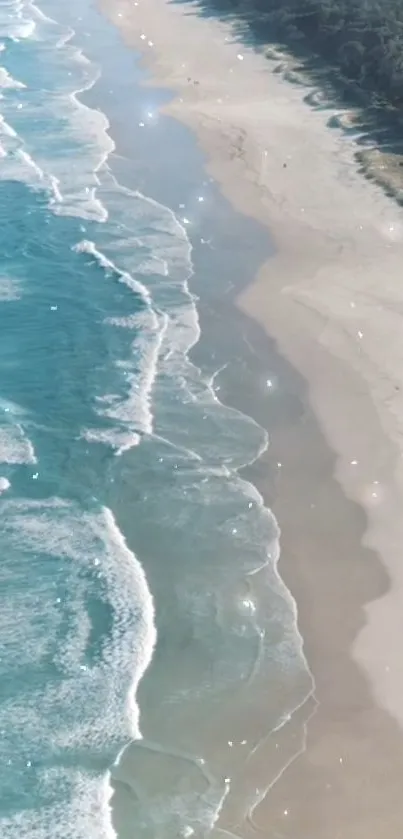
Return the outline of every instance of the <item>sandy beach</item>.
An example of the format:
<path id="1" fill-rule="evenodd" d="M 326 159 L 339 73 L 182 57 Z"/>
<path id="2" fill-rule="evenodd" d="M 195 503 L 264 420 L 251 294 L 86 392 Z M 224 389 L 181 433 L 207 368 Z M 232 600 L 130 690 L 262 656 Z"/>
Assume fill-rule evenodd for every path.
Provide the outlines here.
<path id="1" fill-rule="evenodd" d="M 310 707 L 299 757 L 261 794 L 260 802 L 239 827 L 239 816 L 224 809 L 218 827 L 240 834 L 317 839 L 400 837 L 403 814 L 400 779 L 403 768 L 403 663 L 399 647 L 403 630 L 401 545 L 403 537 L 403 338 L 403 291 L 400 277 L 403 257 L 403 210 L 356 170 L 354 138 L 327 123 L 342 111 L 312 107 L 312 88 L 294 85 L 274 71 L 278 63 L 237 42 L 229 25 L 200 15 L 196 4 L 155 0 L 102 0 L 101 8 L 120 29 L 126 42 L 143 53 L 155 84 L 176 92 L 166 111 L 194 129 L 206 157 L 208 170 L 235 208 L 268 226 L 276 251 L 236 304 L 260 325 L 306 382 L 307 398 L 300 421 L 276 430 L 267 458 L 284 464 L 277 482 L 275 498 L 268 498 L 282 529 L 281 573 L 296 599 L 307 658 L 315 679 L 317 704 Z M 260 465 L 258 486 L 266 493 Z"/>

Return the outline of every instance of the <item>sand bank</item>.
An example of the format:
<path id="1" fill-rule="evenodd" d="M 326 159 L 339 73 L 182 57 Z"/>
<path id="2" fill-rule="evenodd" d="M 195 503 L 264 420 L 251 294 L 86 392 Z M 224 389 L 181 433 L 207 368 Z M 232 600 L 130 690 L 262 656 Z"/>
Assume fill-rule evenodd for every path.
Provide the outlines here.
<path id="1" fill-rule="evenodd" d="M 276 339 L 279 349 L 305 377 L 315 415 L 337 458 L 331 458 L 323 442 L 311 433 L 315 420 L 307 407 L 305 420 L 297 429 L 274 440 L 275 453 L 293 463 L 275 506 L 283 531 L 283 566 L 286 578 L 297 599 L 303 633 L 317 684 L 320 708 L 308 728 L 305 754 L 262 800 L 243 833 L 256 827 L 269 835 L 327 839 L 386 835 L 400 837 L 403 814 L 399 780 L 403 765 L 403 751 L 396 724 L 403 727 L 403 661 L 399 650 L 403 629 L 401 545 L 403 541 L 403 336 L 403 211 L 374 184 L 367 181 L 356 170 L 353 139 L 340 128 L 344 116 L 338 111 L 312 108 L 312 89 L 290 83 L 274 71 L 275 64 L 236 41 L 228 25 L 199 16 L 196 5 L 164 0 L 102 0 L 103 9 L 121 29 L 126 41 L 146 54 L 156 85 L 165 85 L 178 93 L 166 110 L 195 129 L 208 160 L 208 168 L 234 206 L 268 225 L 277 250 L 237 303 Z M 333 470 L 345 494 L 367 512 L 367 523 L 328 477 Z M 384 574 L 373 552 L 360 547 L 362 533 L 365 545 L 378 553 L 388 574 Z M 230 814 L 222 826 L 233 828 Z"/>

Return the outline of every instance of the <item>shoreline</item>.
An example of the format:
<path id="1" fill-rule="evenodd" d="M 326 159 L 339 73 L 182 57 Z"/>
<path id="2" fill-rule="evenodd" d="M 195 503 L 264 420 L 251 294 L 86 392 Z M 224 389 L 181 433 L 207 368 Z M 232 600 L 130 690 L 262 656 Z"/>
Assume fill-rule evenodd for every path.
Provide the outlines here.
<path id="1" fill-rule="evenodd" d="M 378 702 L 403 726 L 400 693 L 403 677 L 398 648 L 400 625 L 398 552 L 401 535 L 398 509 L 402 496 L 399 403 L 402 399 L 403 375 L 399 370 L 398 272 L 403 226 L 403 212 L 355 170 L 352 140 L 326 127 L 323 114 L 310 110 L 303 100 L 304 91 L 275 76 L 263 56 L 229 41 L 229 26 L 189 14 L 189 6 L 153 0 L 132 5 L 123 0 L 101 4 L 137 51 L 145 48 L 143 34 L 147 35 L 147 60 L 157 84 L 179 92 L 164 110 L 194 129 L 209 160 L 208 169 L 234 207 L 268 226 L 278 250 L 236 302 L 242 310 L 259 323 L 309 384 L 309 400 L 337 459 L 330 455 L 324 440 L 319 447 L 316 419 L 306 405 L 304 421 L 283 433 L 276 430 L 268 457 L 291 462 L 290 474 L 280 476 L 285 488 L 270 505 L 283 527 L 280 573 L 296 599 L 308 660 L 317 682 L 320 709 L 309 726 L 309 748 L 273 790 L 259 815 L 265 824 L 280 819 L 283 836 L 330 838 L 341 814 L 350 817 L 342 826 L 344 838 L 377 835 L 383 825 L 396 838 L 402 814 L 397 783 L 385 778 L 390 765 L 397 780 L 403 767 L 402 746 L 396 724 L 371 700 L 367 679 Z M 307 519 L 295 520 L 305 488 L 304 474 L 311 469 L 323 470 L 324 508 L 317 511 L 306 528 Z M 318 555 L 318 544 L 329 556 L 324 568 L 333 572 L 319 583 L 329 594 L 326 604 L 313 604 L 308 595 L 312 582 L 304 563 L 304 550 Z M 365 560 L 365 569 L 347 591 L 349 567 L 339 572 L 338 550 L 344 543 L 344 555 Z M 338 586 L 334 607 L 348 601 L 347 615 L 357 615 L 344 634 L 343 619 L 332 606 L 333 584 Z M 353 813 L 346 805 L 370 795 L 373 808 Z M 204 67 L 207 37 L 211 72 Z M 379 272 L 390 284 L 378 290 Z M 349 654 L 350 649 L 366 675 L 358 671 Z M 286 799 L 291 794 L 294 809 L 291 819 Z M 387 575 L 371 548 L 381 553 Z M 329 800 L 318 807 L 318 798 L 326 793 Z M 339 538 L 348 517 L 347 537 Z M 390 357 L 385 350 L 393 331 Z M 262 117 L 269 96 L 270 113 Z M 300 153 L 308 162 L 294 162 Z M 320 527 L 327 514 L 329 528 Z M 369 526 L 357 506 L 366 511 Z M 325 626 L 330 638 L 323 641 Z M 282 817 L 287 810 L 287 828 Z"/>

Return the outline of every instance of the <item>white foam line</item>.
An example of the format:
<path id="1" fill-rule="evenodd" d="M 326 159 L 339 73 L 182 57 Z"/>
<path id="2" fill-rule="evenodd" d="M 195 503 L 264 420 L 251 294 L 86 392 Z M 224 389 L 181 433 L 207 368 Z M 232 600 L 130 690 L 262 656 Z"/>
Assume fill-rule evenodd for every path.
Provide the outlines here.
<path id="1" fill-rule="evenodd" d="M 96 113 L 103 122 L 103 130 L 105 141 L 105 148 L 99 159 L 98 163 L 93 170 L 93 176 L 97 182 L 97 175 L 102 167 L 106 162 L 111 153 L 115 150 L 116 146 L 109 133 L 110 124 L 105 114 L 99 115 L 99 112 L 92 109 L 82 103 L 78 97 L 80 93 L 86 92 L 92 88 L 100 75 L 97 75 L 89 84 L 84 86 L 71 94 L 71 100 L 75 103 L 78 108 L 93 114 Z M 97 220 L 103 222 L 107 221 L 108 217 L 108 212 L 100 199 L 96 198 L 96 187 L 90 188 L 90 195 L 93 202 L 98 204 L 99 210 L 99 215 Z M 82 52 L 78 51 L 82 60 L 88 61 Z"/>
<path id="2" fill-rule="evenodd" d="M 179 220 L 176 214 L 171 208 L 144 194 L 138 190 L 133 190 L 120 184 L 112 173 L 108 168 L 108 174 L 115 186 L 122 194 L 139 199 L 149 205 L 156 209 L 160 212 L 162 210 L 164 214 L 168 215 L 186 248 L 186 256 L 188 263 L 188 273 L 186 279 L 181 281 L 181 287 L 191 302 L 195 303 L 197 297 L 189 289 L 188 280 L 193 274 L 193 267 L 192 257 L 193 247 L 185 227 Z M 196 325 L 195 343 L 200 335 L 200 328 L 198 322 L 198 314 L 195 306 Z M 192 348 L 189 345 L 188 349 Z"/>
<path id="3" fill-rule="evenodd" d="M 73 246 L 73 251 L 80 253 L 86 253 L 94 257 L 98 264 L 107 271 L 110 271 L 117 276 L 119 280 L 141 296 L 144 302 L 150 307 L 152 306 L 152 299 L 147 287 L 137 280 L 127 271 L 119 269 L 119 267 L 103 253 L 97 249 L 94 242 L 87 240 L 84 240 Z"/>
<path id="4" fill-rule="evenodd" d="M 34 448 L 31 442 L 26 435 L 21 425 L 17 423 L 16 425 L 0 425 L 0 463 L 4 463 L 12 465 L 23 464 L 28 464 L 33 465 L 37 463 Z"/>
<path id="5" fill-rule="evenodd" d="M 286 762 L 274 778 L 263 790 L 259 790 L 255 800 L 249 809 L 246 815 L 246 820 L 255 832 L 260 832 L 258 825 L 254 823 L 253 814 L 257 808 L 293 763 L 307 751 L 308 725 L 315 715 L 320 704 L 315 699 L 313 710 L 303 724 L 302 733 L 302 741 L 301 746 Z M 300 707 L 314 694 L 310 692 Z"/>
<path id="6" fill-rule="evenodd" d="M 4 67 L 0 67 L 0 88 L 21 89 L 27 88 L 25 84 L 12 77 Z"/>
<path id="7" fill-rule="evenodd" d="M 105 411 L 106 416 L 134 423 L 135 428 L 139 425 L 142 432 L 148 435 L 153 434 L 153 415 L 151 409 L 151 399 L 153 387 L 157 374 L 159 354 L 164 335 L 165 327 L 164 321 L 160 328 L 154 334 L 154 340 L 142 353 L 142 370 L 128 375 L 127 379 L 132 386 L 128 398 L 117 407 Z M 127 362 L 121 362 L 122 367 L 127 366 Z"/>
<path id="8" fill-rule="evenodd" d="M 87 92 L 95 85 L 100 76 L 100 69 L 94 71 L 93 78 L 88 81 L 88 83 L 78 88 L 69 95 L 70 100 L 78 109 L 96 116 L 103 122 L 103 133 L 105 144 L 105 148 L 100 154 L 99 160 L 93 170 L 93 176 L 97 181 L 97 174 L 106 162 L 111 153 L 115 150 L 116 144 L 109 133 L 110 125 L 109 121 L 105 113 L 102 113 L 84 104 L 79 98 L 80 94 Z M 72 59 L 78 63 L 94 66 L 90 60 L 85 55 L 81 48 L 73 46 L 69 46 L 69 43 L 75 35 L 75 31 L 69 28 L 65 35 L 61 37 L 56 46 L 59 49 L 63 49 L 70 50 Z M 94 202 L 98 204 L 99 212 L 98 221 L 106 221 L 108 217 L 108 212 L 100 200 L 96 198 L 96 186 L 91 189 L 91 196 Z"/>
<path id="9" fill-rule="evenodd" d="M 201 370 L 188 360 L 188 353 L 198 341 L 201 333 L 196 303 L 197 297 L 189 290 L 189 279 L 193 272 L 193 266 L 191 257 L 193 249 L 185 227 L 180 221 L 174 211 L 137 190 L 132 190 L 119 184 L 111 172 L 110 176 L 119 190 L 128 195 L 139 198 L 154 207 L 167 213 L 180 233 L 181 238 L 186 242 L 189 265 L 188 276 L 181 283 L 183 291 L 189 301 L 194 319 L 193 337 L 187 342 L 186 348 L 181 351 L 185 362 L 195 369 L 201 375 Z M 248 417 L 249 422 L 255 426 L 263 435 L 263 442 L 255 455 L 240 465 L 236 471 L 255 462 L 267 449 L 269 445 L 269 434 L 252 417 Z M 214 383 L 216 377 L 227 365 L 223 366 L 213 374 L 210 379 L 203 379 L 211 401 L 224 406 L 215 392 Z M 244 413 L 235 408 L 231 408 L 231 414 L 247 418 Z M 165 362 L 174 354 L 175 350 L 171 348 L 164 357 Z"/>
<path id="10" fill-rule="evenodd" d="M 22 39 L 25 40 L 32 36 L 35 30 L 36 26 L 34 21 L 23 21 L 20 26 L 14 34 L 9 35 L 10 39 L 15 42 L 17 42 Z"/>
<path id="11" fill-rule="evenodd" d="M 3 116 L 0 115 L 0 132 L 6 135 L 7 136 L 15 138 L 18 136 L 14 129 L 4 120 Z"/>
<path id="12" fill-rule="evenodd" d="M 50 200 L 52 204 L 52 200 L 54 200 L 54 202 L 61 203 L 63 202 L 63 196 L 60 190 L 60 181 L 54 175 L 50 175 L 49 179 L 51 184 L 51 189 L 53 193 L 54 199 Z"/>
<path id="13" fill-rule="evenodd" d="M 10 482 L 7 478 L 3 477 L 0 477 L 0 495 L 7 491 L 11 486 Z"/>
<path id="14" fill-rule="evenodd" d="M 125 429 L 121 431 L 113 429 L 87 429 L 82 432 L 81 437 L 89 442 L 105 444 L 109 445 L 114 449 L 116 456 L 120 456 L 131 449 L 135 447 L 140 443 L 141 439 L 140 435 L 136 432 Z"/>
<path id="15" fill-rule="evenodd" d="M 44 171 L 40 168 L 28 152 L 23 149 L 19 149 L 17 152 L 17 156 L 18 156 L 33 169 L 40 179 L 40 180 L 44 180 L 45 175 Z"/>
<path id="16" fill-rule="evenodd" d="M 151 409 L 151 399 L 158 368 L 158 361 L 168 322 L 168 317 L 161 313 L 156 313 L 152 305 L 152 298 L 147 288 L 127 271 L 119 269 L 117 265 L 102 252 L 98 250 L 93 242 L 84 240 L 72 248 L 78 253 L 84 253 L 93 257 L 96 261 L 106 272 L 110 272 L 133 291 L 140 296 L 145 306 L 145 316 L 149 322 L 142 322 L 143 315 L 140 311 L 126 320 L 125 325 L 129 327 L 137 326 L 141 337 L 141 329 L 150 329 L 150 337 L 141 348 L 141 371 L 136 370 L 133 375 L 130 371 L 130 360 L 120 362 L 119 366 L 125 369 L 126 377 L 130 387 L 129 396 L 118 405 L 113 405 L 104 411 L 104 415 L 127 423 L 133 426 L 134 430 L 151 435 L 153 431 L 153 417 Z M 132 442 L 119 447 L 116 452 L 118 456 L 138 444 L 138 437 L 133 437 Z M 121 319 L 112 319 L 108 320 L 114 325 L 123 325 Z M 133 343 L 133 348 L 137 348 L 139 344 L 139 338 Z"/>
<path id="17" fill-rule="evenodd" d="M 218 793 L 218 801 L 216 801 L 214 809 L 210 816 L 208 830 L 212 830 L 217 821 L 230 788 L 229 781 L 220 781 L 210 770 L 205 760 L 175 748 L 168 748 L 152 741 L 141 738 L 135 742 L 136 748 L 142 749 L 182 760 L 191 764 L 198 769 L 206 782 L 210 792 L 214 790 Z M 127 748 L 132 748 L 134 744 L 129 744 L 126 748 L 122 749 L 113 766 L 117 768 Z M 139 789 L 138 791 L 131 780 L 128 785 L 139 795 L 140 800 L 144 797 Z"/>
<path id="18" fill-rule="evenodd" d="M 140 737 L 139 720 L 139 710 L 135 700 L 138 686 L 151 661 L 156 642 L 157 634 L 155 624 L 154 606 L 144 570 L 141 564 L 129 549 L 123 535 L 117 525 L 111 511 L 105 506 L 102 510 L 112 544 L 116 546 L 117 550 L 127 566 L 127 573 L 130 577 L 134 577 L 137 596 L 142 605 L 142 611 L 136 629 L 136 635 L 138 642 L 137 650 L 138 654 L 136 663 L 137 667 L 132 679 L 130 689 L 128 693 L 126 705 L 129 717 L 131 721 L 132 735 L 134 739 Z"/>
<path id="19" fill-rule="evenodd" d="M 159 434 L 153 434 L 153 439 L 159 441 L 190 458 L 199 462 L 203 462 L 203 458 L 199 454 L 193 450 L 183 446 L 174 443 L 167 438 Z"/>
<path id="20" fill-rule="evenodd" d="M 93 87 L 99 77 L 99 72 L 86 84 L 72 92 L 68 97 L 77 109 L 96 116 L 102 124 L 102 129 L 105 145 L 103 152 L 100 148 L 99 159 L 93 168 L 91 174 L 95 181 L 95 183 L 99 185 L 98 173 L 116 147 L 114 142 L 109 133 L 110 124 L 105 114 L 91 108 L 86 105 L 78 98 L 80 94 L 87 92 Z M 95 216 L 93 212 L 84 213 L 82 206 L 78 208 L 76 214 L 71 206 L 67 206 L 65 210 L 63 208 L 64 197 L 59 188 L 56 200 L 51 201 L 51 205 L 55 212 L 59 214 L 73 215 L 75 214 L 83 218 L 93 219 L 99 222 L 106 222 L 108 218 L 108 210 L 97 196 L 97 185 L 91 187 L 87 187 L 88 197 L 88 204 L 94 208 Z M 77 61 L 81 60 L 82 62 L 90 64 L 90 63 L 81 50 L 74 49 L 75 57 Z M 53 175 L 52 176 L 59 186 L 61 181 Z"/>
<path id="21" fill-rule="evenodd" d="M 60 25 L 55 20 L 48 16 L 42 11 L 40 7 L 33 2 L 29 2 L 29 6 L 33 13 L 43 22 L 50 23 L 56 25 Z"/>

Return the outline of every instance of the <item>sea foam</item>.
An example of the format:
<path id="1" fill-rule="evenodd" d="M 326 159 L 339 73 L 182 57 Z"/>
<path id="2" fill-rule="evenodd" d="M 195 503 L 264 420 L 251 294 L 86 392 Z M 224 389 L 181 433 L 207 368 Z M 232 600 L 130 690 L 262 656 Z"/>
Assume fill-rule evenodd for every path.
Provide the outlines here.
<path id="1" fill-rule="evenodd" d="M 8 425 L 6 426 L 0 426 L 0 463 L 13 465 L 22 464 L 36 464 L 36 458 L 33 446 L 20 425 Z"/>
<path id="2" fill-rule="evenodd" d="M 18 691 L 10 700 L 5 697 L 0 706 L 0 726 L 9 732 L 2 744 L 8 773 L 2 785 L 5 795 L 9 784 L 19 785 L 20 757 L 25 755 L 26 772 L 35 774 L 36 803 L 35 818 L 31 823 L 29 809 L 5 815 L 0 811 L 1 836 L 6 838 L 24 835 L 41 837 L 58 836 L 88 839 L 88 835 L 114 837 L 108 804 L 110 796 L 109 775 L 80 765 L 80 753 L 104 755 L 104 762 L 129 739 L 139 737 L 139 713 L 135 698 L 138 683 L 150 661 L 156 639 L 153 603 L 142 567 L 126 543 L 110 510 L 102 508 L 87 511 L 68 501 L 54 497 L 45 501 L 1 500 L 2 542 L 5 558 L 2 568 L 2 584 L 6 605 L 0 616 L 2 673 L 15 679 L 13 650 L 21 649 L 18 657 L 22 672 L 36 675 L 29 687 L 23 677 Z M 109 627 L 95 656 L 88 646 L 91 630 L 91 615 L 97 605 L 110 613 Z M 31 585 L 24 590 L 14 584 L 26 575 Z M 50 670 L 45 663 L 53 657 L 54 665 Z"/>

